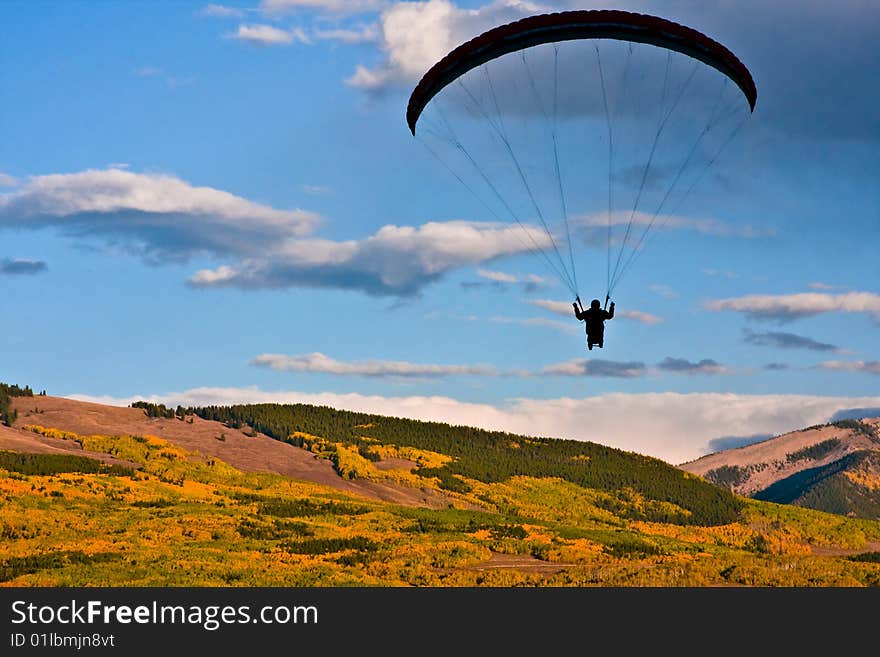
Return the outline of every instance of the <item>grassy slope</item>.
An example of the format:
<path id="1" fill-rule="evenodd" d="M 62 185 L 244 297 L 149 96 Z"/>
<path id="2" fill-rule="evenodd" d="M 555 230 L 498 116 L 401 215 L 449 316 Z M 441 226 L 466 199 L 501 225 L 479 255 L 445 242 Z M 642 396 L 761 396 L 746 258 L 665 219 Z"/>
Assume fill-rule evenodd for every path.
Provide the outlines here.
<path id="1" fill-rule="evenodd" d="M 155 437 L 66 435 L 90 450 L 107 452 L 144 466 L 138 472 L 81 472 L 78 463 L 43 463 L 45 474 L 16 473 L 14 459 L 7 459 L 0 477 L 0 584 L 20 586 L 47 585 L 102 585 L 465 586 L 554 585 L 582 586 L 759 585 L 852 586 L 880 584 L 880 563 L 850 560 L 848 554 L 879 549 L 880 523 L 744 499 L 736 521 L 708 526 L 647 521 L 641 510 L 664 503 L 649 499 L 633 487 L 598 489 L 560 478 L 517 475 L 489 482 L 457 474 L 467 492 L 455 493 L 455 508 L 441 510 L 401 507 L 346 495 L 318 485 L 267 474 L 243 473 L 216 459 L 201 459 Z M 544 574 L 505 569 L 478 570 L 495 552 L 533 557 L 560 565 L 561 572 Z M 374 450 L 438 467 L 449 460 L 444 455 L 410 446 L 392 447 L 373 444 Z M 336 459 L 351 460 L 369 476 L 414 477 L 409 473 L 370 472 L 371 462 L 341 443 L 335 444 Z M 420 485 L 439 486 L 439 478 L 419 478 Z M 28 473 L 39 464 L 29 459 Z M 485 511 L 468 510 L 479 504 Z"/>

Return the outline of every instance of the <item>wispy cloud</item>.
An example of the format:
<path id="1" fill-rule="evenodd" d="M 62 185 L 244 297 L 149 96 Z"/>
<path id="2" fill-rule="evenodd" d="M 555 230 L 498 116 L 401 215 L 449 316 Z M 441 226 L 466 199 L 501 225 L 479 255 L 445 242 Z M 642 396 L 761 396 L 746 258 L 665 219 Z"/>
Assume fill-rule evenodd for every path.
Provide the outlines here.
<path id="1" fill-rule="evenodd" d="M 270 25 L 260 24 L 239 25 L 236 32 L 226 35 L 230 38 L 257 45 L 266 46 L 289 45 L 295 42 L 306 44 L 312 43 L 304 29 L 296 27 L 285 30 Z"/>
<path id="2" fill-rule="evenodd" d="M 622 362 L 598 359 L 590 359 L 588 360 L 578 360 L 551 365 L 544 368 L 541 373 L 547 375 L 555 375 L 579 377 L 587 376 L 594 377 L 631 378 L 643 376 L 648 372 L 644 363 L 635 361 L 627 362 Z"/>
<path id="3" fill-rule="evenodd" d="M 481 268 L 478 268 L 476 272 L 479 277 L 489 281 L 496 286 L 511 285 L 521 285 L 523 289 L 529 292 L 533 292 L 549 284 L 549 280 L 547 278 L 533 274 L 528 274 L 522 275 L 509 273 Z"/>
<path id="4" fill-rule="evenodd" d="M 669 286 L 665 284 L 652 284 L 648 286 L 649 290 L 661 297 L 666 298 L 674 298 L 678 296 L 677 292 Z"/>
<path id="5" fill-rule="evenodd" d="M 145 78 L 162 78 L 169 89 L 175 89 L 193 84 L 195 80 L 193 77 L 187 76 L 172 75 L 168 74 L 161 68 L 153 66 L 144 66 L 135 69 L 133 73 L 138 77 Z M 110 168 L 119 168 L 115 165 L 110 165 Z"/>
<path id="6" fill-rule="evenodd" d="M 379 31 L 376 23 L 355 28 L 317 29 L 312 33 L 315 39 L 329 41 L 333 41 L 348 44 L 355 44 L 373 42 L 379 40 Z"/>
<path id="7" fill-rule="evenodd" d="M 845 361 L 834 360 L 821 362 L 818 366 L 820 369 L 842 371 L 867 373 L 876 375 L 880 375 L 880 361 L 864 361 L 860 360 L 854 361 Z"/>
<path id="8" fill-rule="evenodd" d="M 705 359 L 695 362 L 682 358 L 667 357 L 657 365 L 658 369 L 665 372 L 690 375 L 711 375 L 724 374 L 729 372 L 728 368 L 711 359 Z"/>
<path id="9" fill-rule="evenodd" d="M 542 300 L 531 300 L 528 302 L 532 305 L 557 314 L 569 317 L 574 317 L 572 303 L 552 300 L 540 299 Z"/>
<path id="10" fill-rule="evenodd" d="M 477 272 L 478 276 L 494 282 L 503 283 L 514 283 L 519 281 L 518 277 L 507 273 L 482 269 L 478 269 Z"/>
<path id="11" fill-rule="evenodd" d="M 814 293 L 803 293 L 788 295 L 753 295 L 708 301 L 704 306 L 712 312 L 731 311 L 744 313 L 750 318 L 758 320 L 773 320 L 784 322 L 825 313 L 839 312 L 854 313 L 868 313 L 880 321 L 880 295 L 869 292 L 851 292 L 840 294 Z"/>
<path id="12" fill-rule="evenodd" d="M 630 311 L 622 311 L 615 314 L 615 317 L 619 316 L 619 317 L 630 320 L 649 325 L 656 325 L 665 321 L 663 318 L 652 314 L 635 310 Z"/>
<path id="13" fill-rule="evenodd" d="M 498 377 L 517 377 L 521 378 L 551 376 L 618 378 L 633 378 L 647 375 L 649 371 L 645 364 L 640 362 L 621 362 L 598 359 L 568 361 L 551 365 L 538 369 L 502 369 L 486 364 L 437 364 L 375 359 L 344 362 L 316 352 L 302 355 L 262 354 L 251 360 L 251 365 L 279 371 L 321 373 L 345 376 L 380 378 L 441 378 L 455 376 Z"/>
<path id="14" fill-rule="evenodd" d="M 819 342 L 810 338 L 791 333 L 770 331 L 766 332 L 755 332 L 745 328 L 743 332 L 745 342 L 756 345 L 774 347 L 786 349 L 803 349 L 824 352 L 837 352 L 841 351 L 839 347 L 831 344 Z"/>
<path id="15" fill-rule="evenodd" d="M 495 368 L 484 365 L 446 365 L 413 363 L 404 361 L 372 360 L 344 362 L 333 359 L 319 352 L 302 355 L 261 354 L 252 360 L 252 365 L 283 371 L 323 373 L 345 376 L 405 378 L 436 378 L 454 376 L 493 376 L 499 374 Z"/>
<path id="16" fill-rule="evenodd" d="M 711 268 L 705 268 L 701 270 L 705 275 L 713 277 L 721 277 L 729 279 L 733 279 L 738 278 L 739 275 L 736 272 L 728 270 L 719 270 Z"/>
<path id="17" fill-rule="evenodd" d="M 0 172 L 0 187 L 11 187 L 19 184 L 18 179 L 10 175 Z"/>
<path id="18" fill-rule="evenodd" d="M 13 259 L 7 258 L 0 260 L 0 275 L 32 275 L 44 272 L 48 270 L 48 266 L 44 261 L 24 259 Z"/>
<path id="19" fill-rule="evenodd" d="M 492 316 L 489 321 L 502 324 L 511 324 L 528 327 L 545 327 L 560 331 L 572 335 L 581 333 L 582 329 L 573 323 L 566 323 L 561 321 L 541 317 L 521 318 L 517 318 L 501 316 Z"/>
<path id="20" fill-rule="evenodd" d="M 231 7 L 219 4 L 208 4 L 197 12 L 197 15 L 208 17 L 218 17 L 223 18 L 240 17 L 244 15 L 245 10 L 235 7 Z"/>
<path id="21" fill-rule="evenodd" d="M 676 464 L 695 459 L 711 451 L 714 440 L 731 436 L 774 435 L 829 421 L 837 412 L 854 408 L 880 408 L 880 397 L 811 396 L 803 395 L 743 395 L 724 393 L 679 393 L 609 394 L 580 398 L 533 399 L 521 398 L 495 404 L 470 403 L 443 396 L 387 397 L 348 393 L 285 391 L 266 391 L 256 387 L 244 388 L 201 387 L 179 392 L 133 395 L 126 397 L 98 397 L 87 395 L 68 395 L 74 399 L 124 406 L 140 399 L 170 405 L 226 405 L 244 403 L 304 403 L 362 412 L 477 427 L 529 435 L 586 440 L 663 459 Z"/>
<path id="22" fill-rule="evenodd" d="M 581 231 L 591 243 L 606 245 L 608 237 L 607 233 L 610 226 L 618 231 L 612 232 L 612 241 L 619 243 L 624 232 L 631 230 L 631 227 L 646 227 L 650 226 L 654 229 L 688 230 L 707 235 L 721 237 L 756 238 L 773 236 L 776 230 L 771 226 L 757 226 L 750 224 L 734 224 L 714 218 L 697 218 L 675 215 L 658 215 L 642 212 L 628 212 L 622 211 L 609 214 L 603 213 L 580 217 L 572 220 L 572 229 Z M 709 269 L 703 273 L 713 272 L 713 274 L 728 273 Z"/>

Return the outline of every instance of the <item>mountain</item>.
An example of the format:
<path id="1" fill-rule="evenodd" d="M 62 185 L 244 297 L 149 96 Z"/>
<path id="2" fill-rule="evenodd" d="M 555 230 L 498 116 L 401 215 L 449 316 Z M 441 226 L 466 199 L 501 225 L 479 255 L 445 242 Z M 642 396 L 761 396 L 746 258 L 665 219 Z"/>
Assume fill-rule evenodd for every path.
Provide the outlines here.
<path id="1" fill-rule="evenodd" d="M 589 442 L 531 437 L 298 404 L 269 404 L 173 409 L 144 402 L 125 408 L 71 400 L 2 387 L 0 430 L 0 586 L 742 586 L 880 586 L 880 521 L 843 516 L 750 498 L 658 459 Z"/>
<path id="2" fill-rule="evenodd" d="M 703 477 L 740 495 L 778 503 L 795 505 L 848 516 L 876 519 L 880 518 L 880 418 L 861 419 L 847 419 L 788 433 L 746 446 L 714 453 L 680 466 L 684 470 Z"/>

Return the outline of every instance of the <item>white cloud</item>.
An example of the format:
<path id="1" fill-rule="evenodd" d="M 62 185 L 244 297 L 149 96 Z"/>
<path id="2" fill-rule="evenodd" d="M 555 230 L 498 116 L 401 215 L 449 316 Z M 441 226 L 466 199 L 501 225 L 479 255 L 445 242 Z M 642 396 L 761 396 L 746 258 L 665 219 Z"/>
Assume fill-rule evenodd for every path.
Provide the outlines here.
<path id="1" fill-rule="evenodd" d="M 566 302 L 540 299 L 542 300 L 529 300 L 530 304 L 557 314 L 569 317 L 575 316 L 571 302 Z"/>
<path id="2" fill-rule="evenodd" d="M 867 373 L 880 375 L 880 361 L 825 361 L 819 364 L 820 369 L 843 371 L 850 371 Z"/>
<path id="3" fill-rule="evenodd" d="M 616 318 L 618 315 L 623 318 L 649 325 L 655 325 L 665 321 L 663 318 L 649 313 L 635 310 L 630 311 L 622 311 L 615 314 Z"/>
<path id="4" fill-rule="evenodd" d="M 774 435 L 829 421 L 834 414 L 847 409 L 880 407 L 880 397 L 809 396 L 805 395 L 744 395 L 717 393 L 679 393 L 608 394 L 582 398 L 530 399 L 520 398 L 497 404 L 473 403 L 440 396 L 388 397 L 333 393 L 308 393 L 293 391 L 263 391 L 256 387 L 242 388 L 201 387 L 184 391 L 155 395 L 134 395 L 126 398 L 67 395 L 74 399 L 121 406 L 140 400 L 173 405 L 225 405 L 241 403 L 304 403 L 362 412 L 463 425 L 528 435 L 585 440 L 660 458 L 675 464 L 695 459 L 708 452 L 711 440 L 733 436 Z"/>
<path id="5" fill-rule="evenodd" d="M 729 369 L 717 362 L 711 359 L 703 359 L 697 362 L 692 362 L 686 359 L 681 358 L 667 357 L 656 366 L 661 371 L 679 374 L 692 375 L 700 374 L 705 375 L 713 375 L 729 373 Z"/>
<path id="6" fill-rule="evenodd" d="M 276 45 L 287 45 L 297 42 L 308 44 L 312 41 L 302 28 L 293 28 L 285 30 L 268 25 L 256 24 L 252 25 L 239 25 L 238 30 L 228 36 L 237 40 L 259 45 L 269 46 Z"/>
<path id="7" fill-rule="evenodd" d="M 646 228 L 650 225 L 652 230 L 667 229 L 696 231 L 701 234 L 722 237 L 759 238 L 775 235 L 775 228 L 770 226 L 736 225 L 714 218 L 696 218 L 677 215 L 655 215 L 644 212 L 619 211 L 610 214 L 602 213 L 584 216 L 572 220 L 573 228 L 584 230 L 595 237 L 591 241 L 605 244 L 607 240 L 607 233 L 609 222 L 612 227 L 623 228 L 632 225 Z M 736 274 L 731 272 L 718 272 L 714 270 L 703 270 L 708 274 Z M 618 234 L 611 238 L 618 243 L 621 239 Z"/>
<path id="8" fill-rule="evenodd" d="M 319 215 L 302 210 L 278 210 L 211 187 L 196 187 L 174 176 L 163 174 L 141 174 L 119 169 L 109 169 L 32 177 L 12 193 L 0 194 L 0 228 L 38 228 L 55 227 L 75 236 L 101 238 L 112 243 L 121 240 L 141 250 L 144 255 L 160 260 L 186 258 L 199 253 L 247 255 L 261 253 L 284 239 L 310 234 L 320 221 Z"/>
<path id="9" fill-rule="evenodd" d="M 365 89 L 377 89 L 383 87 L 391 78 L 390 72 L 383 70 L 371 70 L 359 64 L 356 68 L 355 73 L 346 79 L 346 83 L 352 86 Z"/>
<path id="10" fill-rule="evenodd" d="M 482 277 L 494 282 L 505 283 L 514 283 L 519 280 L 516 276 L 502 272 L 483 269 L 478 269 L 477 272 L 478 276 Z"/>
<path id="11" fill-rule="evenodd" d="M 876 319 L 880 319 L 880 295 L 868 292 L 851 292 L 843 294 L 805 293 L 786 295 L 753 295 L 708 301 L 704 306 L 713 312 L 728 311 L 741 312 L 754 319 L 766 320 L 789 321 L 805 317 L 832 312 L 865 313 L 872 314 Z"/>
<path id="12" fill-rule="evenodd" d="M 250 364 L 280 371 L 295 371 L 317 373 L 326 373 L 343 376 L 406 378 L 436 378 L 461 375 L 492 376 L 498 373 L 495 368 L 484 365 L 445 365 L 412 363 L 404 361 L 372 360 L 349 362 L 341 362 L 318 352 L 309 354 L 301 355 L 263 354 L 254 358 Z"/>
<path id="13" fill-rule="evenodd" d="M 365 239 L 340 242 L 319 239 L 287 240 L 260 258 L 250 258 L 221 270 L 199 272 L 190 280 L 191 284 L 201 286 L 217 285 L 232 286 L 248 289 L 302 286 L 358 289 L 374 295 L 410 296 L 417 293 L 422 287 L 458 267 L 477 264 L 499 257 L 516 254 L 529 250 L 524 244 L 523 227 L 494 223 L 452 221 L 448 222 L 431 222 L 418 227 L 387 225 Z M 534 227 L 529 234 L 540 245 L 548 240 L 546 233 Z"/>
<path id="14" fill-rule="evenodd" d="M 221 266 L 214 270 L 201 270 L 192 275 L 188 282 L 197 287 L 209 287 L 222 285 L 234 280 L 237 275 L 237 271 L 228 266 Z"/>
<path id="15" fill-rule="evenodd" d="M 535 287 L 548 284 L 548 279 L 534 274 L 518 275 L 511 274 L 504 272 L 479 268 L 477 271 L 477 275 L 495 283 L 508 284 L 514 284 L 519 283 L 524 284 L 529 287 Z"/>
<path id="16" fill-rule="evenodd" d="M 393 83 L 410 83 L 418 80 L 430 67 L 458 45 L 492 27 L 523 16 L 536 10 L 537 6 L 531 3 L 508 0 L 493 2 L 477 9 L 462 9 L 449 0 L 428 0 L 424 2 L 397 2 L 382 13 L 379 34 L 379 44 L 385 58 L 382 63 L 371 69 L 359 66 L 354 75 L 346 81 L 353 86 L 369 89 L 375 89 Z"/>
<path id="17" fill-rule="evenodd" d="M 0 187 L 10 187 L 15 186 L 20 182 L 16 178 L 10 175 L 0 172 Z"/>
<path id="18" fill-rule="evenodd" d="M 198 15 L 210 17 L 218 17 L 222 18 L 229 17 L 239 17 L 244 14 L 244 10 L 241 9 L 218 4 L 209 4 L 199 10 Z"/>

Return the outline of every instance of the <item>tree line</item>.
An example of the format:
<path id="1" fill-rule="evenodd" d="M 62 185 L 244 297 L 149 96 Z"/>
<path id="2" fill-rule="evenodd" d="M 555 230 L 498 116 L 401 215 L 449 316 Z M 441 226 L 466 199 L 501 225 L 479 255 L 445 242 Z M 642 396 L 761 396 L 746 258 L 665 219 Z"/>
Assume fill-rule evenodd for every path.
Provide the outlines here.
<path id="1" fill-rule="evenodd" d="M 12 398 L 17 397 L 34 397 L 33 390 L 28 386 L 23 387 L 13 384 L 0 383 L 0 423 L 11 427 L 17 418 L 17 411 L 11 407 Z M 45 390 L 41 394 L 45 395 Z"/>

